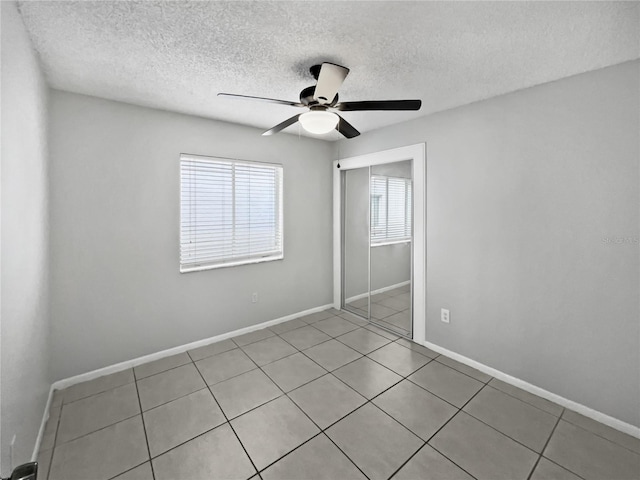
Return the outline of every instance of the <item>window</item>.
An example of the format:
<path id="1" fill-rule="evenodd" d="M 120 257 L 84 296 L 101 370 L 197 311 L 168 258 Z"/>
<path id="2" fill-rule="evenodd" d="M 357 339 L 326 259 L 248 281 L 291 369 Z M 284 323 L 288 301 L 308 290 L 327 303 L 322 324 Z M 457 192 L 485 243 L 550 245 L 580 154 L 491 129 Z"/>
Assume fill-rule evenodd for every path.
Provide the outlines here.
<path id="1" fill-rule="evenodd" d="M 283 233 L 282 196 L 283 170 L 281 165 L 269 164 L 182 154 L 180 160 L 180 180 L 181 184 L 180 213 L 180 271 L 185 272 L 273 260 L 283 259 Z"/>
<path id="2" fill-rule="evenodd" d="M 411 180 L 406 178 L 381 176 L 371 176 L 371 245 L 380 245 L 405 242 L 411 239 L 412 231 L 411 219 L 412 215 L 411 201 L 412 197 Z"/>

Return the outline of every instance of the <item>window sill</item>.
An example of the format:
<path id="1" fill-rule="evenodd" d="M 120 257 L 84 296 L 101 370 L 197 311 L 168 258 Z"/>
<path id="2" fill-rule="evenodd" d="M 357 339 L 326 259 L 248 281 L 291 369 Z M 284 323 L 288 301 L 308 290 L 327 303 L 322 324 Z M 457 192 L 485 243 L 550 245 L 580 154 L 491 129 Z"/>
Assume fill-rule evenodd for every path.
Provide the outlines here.
<path id="1" fill-rule="evenodd" d="M 370 246 L 372 248 L 386 246 L 390 245 L 403 244 L 409 244 L 412 242 L 411 239 L 401 239 L 403 240 L 386 241 L 388 242 L 371 243 Z"/>
<path id="2" fill-rule="evenodd" d="M 279 260 L 283 259 L 285 255 L 281 254 L 280 255 L 258 258 L 248 259 L 231 262 L 190 266 L 184 267 L 180 266 L 180 273 L 188 273 L 230 267 L 255 264 Z"/>

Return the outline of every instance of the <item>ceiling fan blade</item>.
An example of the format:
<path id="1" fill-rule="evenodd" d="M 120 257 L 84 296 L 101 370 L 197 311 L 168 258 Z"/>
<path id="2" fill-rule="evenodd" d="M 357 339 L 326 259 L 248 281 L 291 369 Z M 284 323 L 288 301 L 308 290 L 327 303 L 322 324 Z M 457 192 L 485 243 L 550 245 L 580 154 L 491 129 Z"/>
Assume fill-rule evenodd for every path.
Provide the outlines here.
<path id="1" fill-rule="evenodd" d="M 422 104 L 421 100 L 383 100 L 379 101 L 368 101 L 346 102 L 342 102 L 333 107 L 341 111 L 368 111 L 383 110 L 390 111 L 397 110 L 410 111 L 419 110 Z"/>
<path id="2" fill-rule="evenodd" d="M 347 138 L 353 138 L 361 134 L 360 132 L 342 117 L 338 117 L 340 118 L 336 128 L 337 131 Z"/>
<path id="3" fill-rule="evenodd" d="M 344 81 L 350 70 L 346 67 L 324 62 L 321 67 L 313 98 L 321 104 L 330 104 L 336 96 L 338 90 Z"/>
<path id="4" fill-rule="evenodd" d="M 300 116 L 300 114 L 292 117 L 277 125 L 269 130 L 265 131 L 262 135 L 265 136 L 269 136 L 277 133 L 291 125 L 297 122 Z"/>
<path id="5" fill-rule="evenodd" d="M 292 102 L 283 100 L 252 96 L 240 95 L 224 93 L 218 93 L 218 96 L 243 99 L 250 100 L 256 100 L 265 102 L 278 104 L 299 107 L 304 107 L 303 103 L 296 102 Z"/>

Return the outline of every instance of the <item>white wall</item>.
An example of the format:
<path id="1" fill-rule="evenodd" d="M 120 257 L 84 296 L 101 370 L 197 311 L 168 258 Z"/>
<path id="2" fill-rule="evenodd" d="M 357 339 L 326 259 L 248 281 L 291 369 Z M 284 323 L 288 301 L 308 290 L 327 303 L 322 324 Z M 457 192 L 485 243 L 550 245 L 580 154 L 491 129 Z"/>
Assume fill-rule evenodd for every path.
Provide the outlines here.
<path id="1" fill-rule="evenodd" d="M 332 299 L 332 231 L 331 145 L 317 140 L 286 135 L 262 137 L 256 129 L 53 90 L 51 103 L 52 307 L 54 378 L 58 379 L 329 303 Z M 183 274 L 179 274 L 179 153 L 189 153 L 279 163 L 284 164 L 284 260 Z M 251 304 L 251 292 L 259 293 L 259 303 Z"/>
<path id="2" fill-rule="evenodd" d="M 640 426 L 640 341 L 639 178 L 640 138 L 639 63 L 635 61 L 573 77 L 382 129 L 339 143 L 341 158 L 427 141 L 427 340 L 436 344 L 629 423 Z M 439 322 L 440 307 L 451 309 L 451 324 Z M 620 243 L 608 239 L 629 238 Z"/>
<path id="3" fill-rule="evenodd" d="M 16 434 L 14 458 L 16 464 L 30 461 L 46 402 L 50 383 L 48 366 L 49 304 L 48 277 L 49 273 L 48 236 L 47 110 L 48 88 L 14 2 L 1 2 L 1 126 L 1 298 L 1 436 L 0 473 L 4 476 L 10 473 L 10 442 Z"/>

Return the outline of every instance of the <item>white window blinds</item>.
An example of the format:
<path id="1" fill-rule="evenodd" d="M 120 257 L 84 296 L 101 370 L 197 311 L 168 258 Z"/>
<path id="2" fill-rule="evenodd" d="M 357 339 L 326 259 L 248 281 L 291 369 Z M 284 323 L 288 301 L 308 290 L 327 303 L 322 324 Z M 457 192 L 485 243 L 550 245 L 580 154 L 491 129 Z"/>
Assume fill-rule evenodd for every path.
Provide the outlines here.
<path id="1" fill-rule="evenodd" d="M 411 240 L 412 230 L 412 210 L 411 201 L 412 197 L 411 180 L 406 178 L 381 176 L 371 176 L 371 245 L 377 245 Z"/>
<path id="2" fill-rule="evenodd" d="M 283 168 L 278 165 L 182 154 L 180 161 L 180 180 L 181 184 L 180 213 L 180 268 L 181 272 L 258 262 L 283 258 L 283 225 L 282 202 Z"/>

